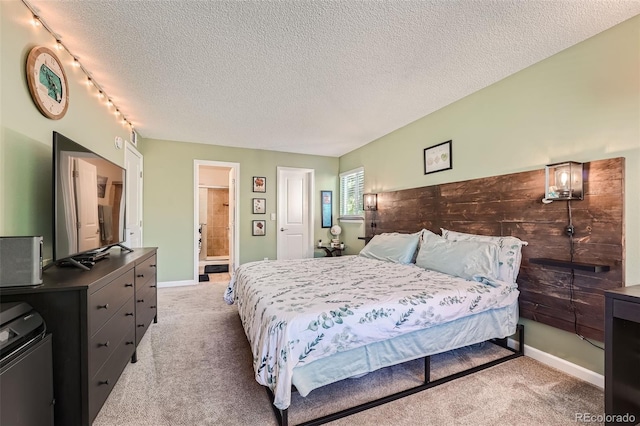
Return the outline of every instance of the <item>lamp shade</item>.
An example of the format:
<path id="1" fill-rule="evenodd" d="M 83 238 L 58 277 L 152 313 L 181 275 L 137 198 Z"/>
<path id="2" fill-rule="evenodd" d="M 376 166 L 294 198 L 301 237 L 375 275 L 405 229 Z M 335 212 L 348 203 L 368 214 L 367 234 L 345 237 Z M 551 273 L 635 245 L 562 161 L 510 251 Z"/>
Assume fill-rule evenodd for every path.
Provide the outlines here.
<path id="1" fill-rule="evenodd" d="M 560 163 L 552 164 L 545 166 L 545 200 L 583 200 L 583 164 L 578 162 L 569 161 Z"/>
<path id="2" fill-rule="evenodd" d="M 367 211 L 373 211 L 377 210 L 377 194 L 373 193 L 366 193 L 368 194 L 363 194 L 363 202 L 364 210 Z"/>

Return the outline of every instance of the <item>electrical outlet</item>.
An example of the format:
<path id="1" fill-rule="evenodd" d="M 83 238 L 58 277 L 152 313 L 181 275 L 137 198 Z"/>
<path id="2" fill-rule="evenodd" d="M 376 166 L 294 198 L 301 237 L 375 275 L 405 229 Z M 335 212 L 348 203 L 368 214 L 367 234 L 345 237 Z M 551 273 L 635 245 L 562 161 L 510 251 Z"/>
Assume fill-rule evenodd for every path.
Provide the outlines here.
<path id="1" fill-rule="evenodd" d="M 268 257 L 266 257 L 262 260 L 267 261 L 269 260 Z"/>

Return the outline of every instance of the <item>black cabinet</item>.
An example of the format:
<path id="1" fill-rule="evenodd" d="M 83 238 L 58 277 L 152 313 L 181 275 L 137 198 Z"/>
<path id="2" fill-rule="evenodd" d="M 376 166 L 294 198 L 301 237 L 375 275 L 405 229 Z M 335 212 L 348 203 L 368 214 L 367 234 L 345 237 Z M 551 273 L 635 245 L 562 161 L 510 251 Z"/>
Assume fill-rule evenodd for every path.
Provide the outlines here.
<path id="1" fill-rule="evenodd" d="M 54 419 L 54 406 L 52 368 L 52 339 L 50 333 L 41 340 L 25 349 L 21 354 L 0 369 L 0 424 L 5 425 L 36 426 L 52 426 Z"/>
<path id="2" fill-rule="evenodd" d="M 55 400 L 54 413 L 56 425 L 91 425 L 130 359 L 135 362 L 136 347 L 152 320 L 156 319 L 156 248 L 137 248 L 131 253 L 112 250 L 107 258 L 99 261 L 88 271 L 66 267 L 52 267 L 43 272 L 43 284 L 35 288 L 1 288 L 0 292 L 3 302 L 22 301 L 32 306 L 43 318 L 53 337 L 53 383 Z"/>
<path id="3" fill-rule="evenodd" d="M 605 291 L 606 302 L 605 309 L 605 411 L 607 415 L 607 424 L 626 424 L 635 425 L 640 423 L 640 285 Z"/>

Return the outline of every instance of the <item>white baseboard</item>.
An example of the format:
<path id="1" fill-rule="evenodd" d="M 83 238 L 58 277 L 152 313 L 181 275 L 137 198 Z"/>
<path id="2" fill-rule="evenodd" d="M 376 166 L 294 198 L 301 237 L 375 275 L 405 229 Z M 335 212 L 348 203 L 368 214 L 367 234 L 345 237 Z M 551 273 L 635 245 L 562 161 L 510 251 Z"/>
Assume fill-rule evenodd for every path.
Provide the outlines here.
<path id="1" fill-rule="evenodd" d="M 604 376 L 595 372 L 573 363 L 525 344 L 524 347 L 524 355 L 536 360 L 544 364 L 599 387 L 604 389 Z M 512 339 L 508 339 L 509 347 L 516 348 L 518 343 Z"/>
<path id="2" fill-rule="evenodd" d="M 198 283 L 192 280 L 185 280 L 181 281 L 174 281 L 158 282 L 157 285 L 158 288 L 163 288 L 174 287 L 185 286 L 194 285 L 198 284 Z"/>

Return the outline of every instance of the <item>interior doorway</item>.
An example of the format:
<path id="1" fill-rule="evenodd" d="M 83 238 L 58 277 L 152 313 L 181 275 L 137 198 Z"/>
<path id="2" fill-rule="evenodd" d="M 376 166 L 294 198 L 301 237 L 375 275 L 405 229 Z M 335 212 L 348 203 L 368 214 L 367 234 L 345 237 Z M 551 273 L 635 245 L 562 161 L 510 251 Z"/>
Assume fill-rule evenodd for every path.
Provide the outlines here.
<path id="1" fill-rule="evenodd" d="M 195 200 L 194 222 L 196 226 L 194 242 L 195 274 L 194 280 L 198 282 L 209 281 L 226 281 L 236 268 L 238 256 L 238 233 L 236 228 L 238 212 L 236 208 L 237 193 L 236 178 L 239 172 L 239 164 L 213 161 L 195 160 L 194 169 L 194 196 Z"/>

